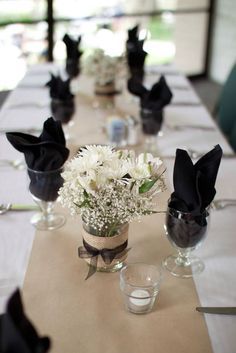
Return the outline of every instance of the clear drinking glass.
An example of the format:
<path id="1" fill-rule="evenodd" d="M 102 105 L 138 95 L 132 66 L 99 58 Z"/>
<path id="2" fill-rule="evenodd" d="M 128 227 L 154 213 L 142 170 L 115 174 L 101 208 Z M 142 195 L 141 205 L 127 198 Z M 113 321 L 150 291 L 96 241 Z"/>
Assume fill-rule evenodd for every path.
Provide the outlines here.
<path id="1" fill-rule="evenodd" d="M 192 214 L 179 211 L 172 208 L 167 208 L 165 229 L 168 239 L 178 252 L 169 256 L 163 261 L 163 265 L 172 275 L 183 278 L 187 278 L 191 277 L 195 274 L 201 273 L 204 269 L 204 263 L 197 257 L 192 255 L 192 252 L 198 248 L 206 237 L 209 220 L 209 215 L 208 211 L 203 212 L 202 214 L 197 216 Z"/>
<path id="2" fill-rule="evenodd" d="M 75 112 L 75 104 L 73 96 L 72 98 L 66 100 L 56 99 L 52 99 L 50 103 L 51 112 L 54 119 L 55 120 L 61 121 L 65 135 L 66 140 L 70 139 L 72 138 L 71 134 L 70 129 L 74 125 L 74 121 L 72 119 Z"/>
<path id="3" fill-rule="evenodd" d="M 160 289 L 160 285 L 162 277 L 161 269 L 157 266 L 141 263 L 134 263 L 132 264 L 128 264 L 124 267 L 122 269 L 120 273 L 120 288 L 122 292 L 125 306 L 126 310 L 136 314 L 145 314 L 151 311 L 152 309 Z"/>
<path id="4" fill-rule="evenodd" d="M 41 212 L 35 214 L 31 219 L 31 223 L 39 230 L 52 230 L 57 229 L 63 226 L 65 222 L 65 218 L 64 215 L 54 212 L 54 204 L 58 196 L 58 192 L 59 188 L 63 185 L 63 179 L 61 175 L 63 168 L 47 171 L 39 171 L 28 168 L 28 173 L 30 181 L 29 189 L 33 199 L 40 208 Z"/>
<path id="5" fill-rule="evenodd" d="M 161 129 L 163 120 L 163 111 L 161 110 L 157 111 L 153 111 L 148 109 L 141 109 L 140 116 L 141 116 L 142 126 L 142 130 L 145 138 L 144 147 L 145 151 L 147 152 L 156 153 L 157 151 L 157 136 L 162 134 L 161 133 Z"/>

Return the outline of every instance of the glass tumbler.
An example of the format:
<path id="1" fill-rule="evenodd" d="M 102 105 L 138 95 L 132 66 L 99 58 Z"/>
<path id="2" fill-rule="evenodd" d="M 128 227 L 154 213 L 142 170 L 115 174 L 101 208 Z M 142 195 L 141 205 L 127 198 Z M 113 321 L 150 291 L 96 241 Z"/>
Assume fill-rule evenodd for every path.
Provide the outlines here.
<path id="1" fill-rule="evenodd" d="M 63 179 L 61 175 L 63 168 L 47 171 L 39 171 L 28 168 L 28 173 L 30 181 L 29 189 L 33 199 L 40 208 L 41 212 L 35 214 L 31 219 L 31 223 L 39 230 L 52 230 L 57 229 L 63 226 L 65 222 L 65 216 L 59 213 L 55 213 L 54 209 L 54 205 L 56 200 L 58 196 L 58 192 L 59 188 L 63 185 Z"/>
<path id="2" fill-rule="evenodd" d="M 133 313 L 138 314 L 145 314 L 151 311 L 152 309 L 160 289 L 160 285 L 162 277 L 161 269 L 157 266 L 141 263 L 135 263 L 131 264 L 128 264 L 124 267 L 122 269 L 120 273 L 120 288 L 122 292 L 125 306 L 126 310 Z"/>
<path id="3" fill-rule="evenodd" d="M 195 274 L 201 273 L 204 269 L 204 263 L 197 257 L 192 255 L 192 252 L 198 248 L 206 237 L 209 220 L 209 214 L 207 210 L 199 215 L 194 215 L 191 213 L 182 212 L 172 208 L 168 208 L 167 211 L 166 218 L 165 231 L 168 239 L 176 250 L 176 253 L 169 256 L 163 261 L 163 266 L 173 275 L 177 277 L 186 278 L 192 277 Z"/>
<path id="4" fill-rule="evenodd" d="M 65 135 L 66 140 L 68 140 L 72 138 L 71 131 L 71 129 L 74 125 L 73 116 L 76 110 L 75 105 L 74 99 L 73 97 L 71 98 L 66 100 L 62 100 L 53 98 L 50 103 L 51 112 L 54 119 L 55 120 L 61 121 Z"/>
<path id="5" fill-rule="evenodd" d="M 141 117 L 142 125 L 142 129 L 145 139 L 145 151 L 153 153 L 157 152 L 157 136 L 160 135 L 161 137 L 161 130 L 163 119 L 163 111 L 161 110 L 157 111 L 153 111 L 148 109 L 141 109 L 140 115 Z"/>

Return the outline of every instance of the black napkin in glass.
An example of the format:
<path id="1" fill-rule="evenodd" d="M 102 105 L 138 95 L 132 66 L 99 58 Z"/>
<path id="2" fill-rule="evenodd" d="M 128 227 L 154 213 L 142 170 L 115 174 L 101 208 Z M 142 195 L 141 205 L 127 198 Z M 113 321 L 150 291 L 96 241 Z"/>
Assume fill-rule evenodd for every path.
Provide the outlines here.
<path id="1" fill-rule="evenodd" d="M 79 49 L 81 42 L 81 36 L 79 36 L 77 40 L 76 40 L 72 38 L 67 34 L 65 34 L 63 38 L 63 41 L 65 44 L 66 45 L 67 59 L 71 59 L 78 60 L 81 56 L 83 53 L 84 52 Z"/>
<path id="2" fill-rule="evenodd" d="M 139 35 L 138 37 L 139 31 L 139 25 L 137 25 L 132 28 L 128 30 L 128 37 L 126 43 L 126 49 L 127 53 L 132 52 L 139 51 L 143 49 L 144 41 L 145 40 L 139 40 Z"/>
<path id="3" fill-rule="evenodd" d="M 139 25 L 138 24 L 132 28 L 128 29 L 128 37 L 126 43 L 127 52 L 130 48 L 132 51 L 133 45 L 139 40 L 138 37 Z"/>
<path id="4" fill-rule="evenodd" d="M 169 207 L 166 219 L 166 225 L 169 237 L 179 248 L 193 248 L 205 237 L 207 229 L 207 218 L 209 214 L 208 208 L 216 193 L 215 186 L 216 179 L 222 155 L 222 148 L 218 145 L 198 160 L 194 165 L 186 150 L 177 149 L 173 176 L 174 182 L 174 190 L 169 201 Z"/>
<path id="5" fill-rule="evenodd" d="M 139 81 L 134 78 L 130 78 L 128 81 L 128 90 L 133 94 L 140 97 L 140 107 L 151 111 L 158 111 L 164 108 L 168 104 L 170 103 L 173 95 L 170 89 L 165 80 L 164 76 L 161 76 L 160 80 L 152 86 L 153 87 L 149 90 Z"/>
<path id="6" fill-rule="evenodd" d="M 41 135 L 38 137 L 27 134 L 15 132 L 10 132 L 6 134 L 8 141 L 19 151 L 24 153 L 26 163 L 28 167 L 28 173 L 31 181 L 30 184 L 30 190 L 33 195 L 38 198 L 45 201 L 54 201 L 57 197 L 58 189 L 62 186 L 63 182 L 60 169 L 63 166 L 69 155 L 69 151 L 65 145 L 65 139 L 61 124 L 59 121 L 55 121 L 52 117 L 45 121 Z M 54 173 L 50 173 L 55 170 L 59 172 Z M 32 171 L 44 172 L 42 173 L 36 173 Z"/>
<path id="7" fill-rule="evenodd" d="M 145 60 L 147 55 L 147 52 L 146 52 L 142 49 L 138 50 L 130 51 L 127 53 L 127 62 L 130 70 L 131 76 L 131 77 L 135 77 L 136 72 L 144 71 Z"/>
<path id="8" fill-rule="evenodd" d="M 54 99 L 65 101 L 72 100 L 74 96 L 73 95 L 70 90 L 70 79 L 63 80 L 60 76 L 61 75 L 55 76 L 55 75 L 51 73 L 51 77 L 50 81 L 46 83 L 46 86 L 48 86 L 50 90 L 49 91 L 50 96 L 53 100 Z"/>
<path id="9" fill-rule="evenodd" d="M 0 343 L 0 353 L 44 353 L 48 351 L 50 347 L 50 339 L 47 337 L 40 337 L 32 323 L 29 320 L 24 313 L 23 305 L 21 299 L 20 291 L 16 290 L 10 298 L 7 305 L 7 309 L 5 314 L 1 318 Z"/>
<path id="10" fill-rule="evenodd" d="M 17 150 L 24 153 L 27 166 L 31 169 L 39 171 L 45 171 L 54 170 L 59 168 L 63 166 L 69 155 L 69 151 L 65 145 L 65 137 L 60 122 L 56 121 L 52 118 L 48 118 L 44 123 L 42 132 L 39 137 L 23 133 L 17 132 L 8 132 L 6 135 L 8 140 L 13 146 Z"/>
<path id="11" fill-rule="evenodd" d="M 79 48 L 81 41 L 81 36 L 79 36 L 77 40 L 72 39 L 67 33 L 63 38 L 63 42 L 65 43 L 66 47 L 67 54 L 66 63 L 66 71 L 68 74 L 70 78 L 76 77 L 80 72 L 80 58 L 83 53 Z"/>
<path id="12" fill-rule="evenodd" d="M 59 76 L 55 76 L 51 73 L 51 80 L 46 84 L 50 89 L 50 95 L 51 99 L 50 106 L 53 117 L 55 120 L 59 120 L 63 123 L 68 123 L 71 119 L 75 111 L 75 107 L 74 96 L 70 90 L 70 79 L 64 80 Z"/>
<path id="13" fill-rule="evenodd" d="M 217 144 L 212 150 L 207 153 L 194 164 L 186 151 L 181 149 L 177 149 L 173 175 L 174 189 L 169 202 L 169 207 L 170 207 L 183 212 L 187 212 L 197 216 L 203 214 L 213 200 L 216 192 L 215 188 L 215 184 L 218 171 L 222 156 L 222 148 Z"/>
<path id="14" fill-rule="evenodd" d="M 143 50 L 144 40 L 139 40 L 138 36 L 139 26 L 140 25 L 137 25 L 133 28 L 128 30 L 128 38 L 126 42 L 126 52 L 127 62 L 130 72 L 131 77 L 135 77 L 136 80 L 143 81 L 144 73 L 144 65 L 147 54 L 148 53 Z"/>

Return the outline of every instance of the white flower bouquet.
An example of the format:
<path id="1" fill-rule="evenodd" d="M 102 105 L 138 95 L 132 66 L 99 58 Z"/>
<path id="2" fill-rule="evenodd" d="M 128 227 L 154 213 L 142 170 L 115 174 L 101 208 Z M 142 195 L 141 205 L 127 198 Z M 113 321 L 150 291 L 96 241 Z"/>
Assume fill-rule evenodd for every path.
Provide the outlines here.
<path id="1" fill-rule="evenodd" d="M 136 157 L 133 151 L 115 151 L 110 146 L 88 145 L 81 149 L 77 156 L 67 164 L 62 175 L 64 179 L 64 185 L 59 191 L 60 198 L 62 205 L 68 207 L 72 214 L 80 214 L 84 223 L 91 226 L 95 229 L 98 236 L 112 236 L 116 234 L 116 229 L 123 224 L 128 223 L 144 215 L 155 213 L 154 206 L 154 196 L 164 189 L 163 171 L 161 172 L 162 161 L 148 153 L 141 154 Z"/>
<path id="2" fill-rule="evenodd" d="M 97 48 L 89 55 L 84 57 L 82 63 L 82 69 L 84 73 L 95 78 L 95 82 L 97 85 L 104 86 L 113 83 L 115 80 L 116 75 L 119 70 L 120 61 L 118 57 L 112 57 L 108 55 L 101 49 Z"/>

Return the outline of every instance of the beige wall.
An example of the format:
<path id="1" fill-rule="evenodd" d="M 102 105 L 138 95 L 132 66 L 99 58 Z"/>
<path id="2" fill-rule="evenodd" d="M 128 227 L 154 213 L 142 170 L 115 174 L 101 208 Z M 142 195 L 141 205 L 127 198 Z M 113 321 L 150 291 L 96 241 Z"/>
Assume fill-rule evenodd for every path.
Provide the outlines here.
<path id="1" fill-rule="evenodd" d="M 236 60 L 236 0 L 216 0 L 215 19 L 214 18 L 213 34 L 211 55 L 210 70 L 210 77 L 217 82 L 222 83 L 224 82 L 231 68 Z"/>

